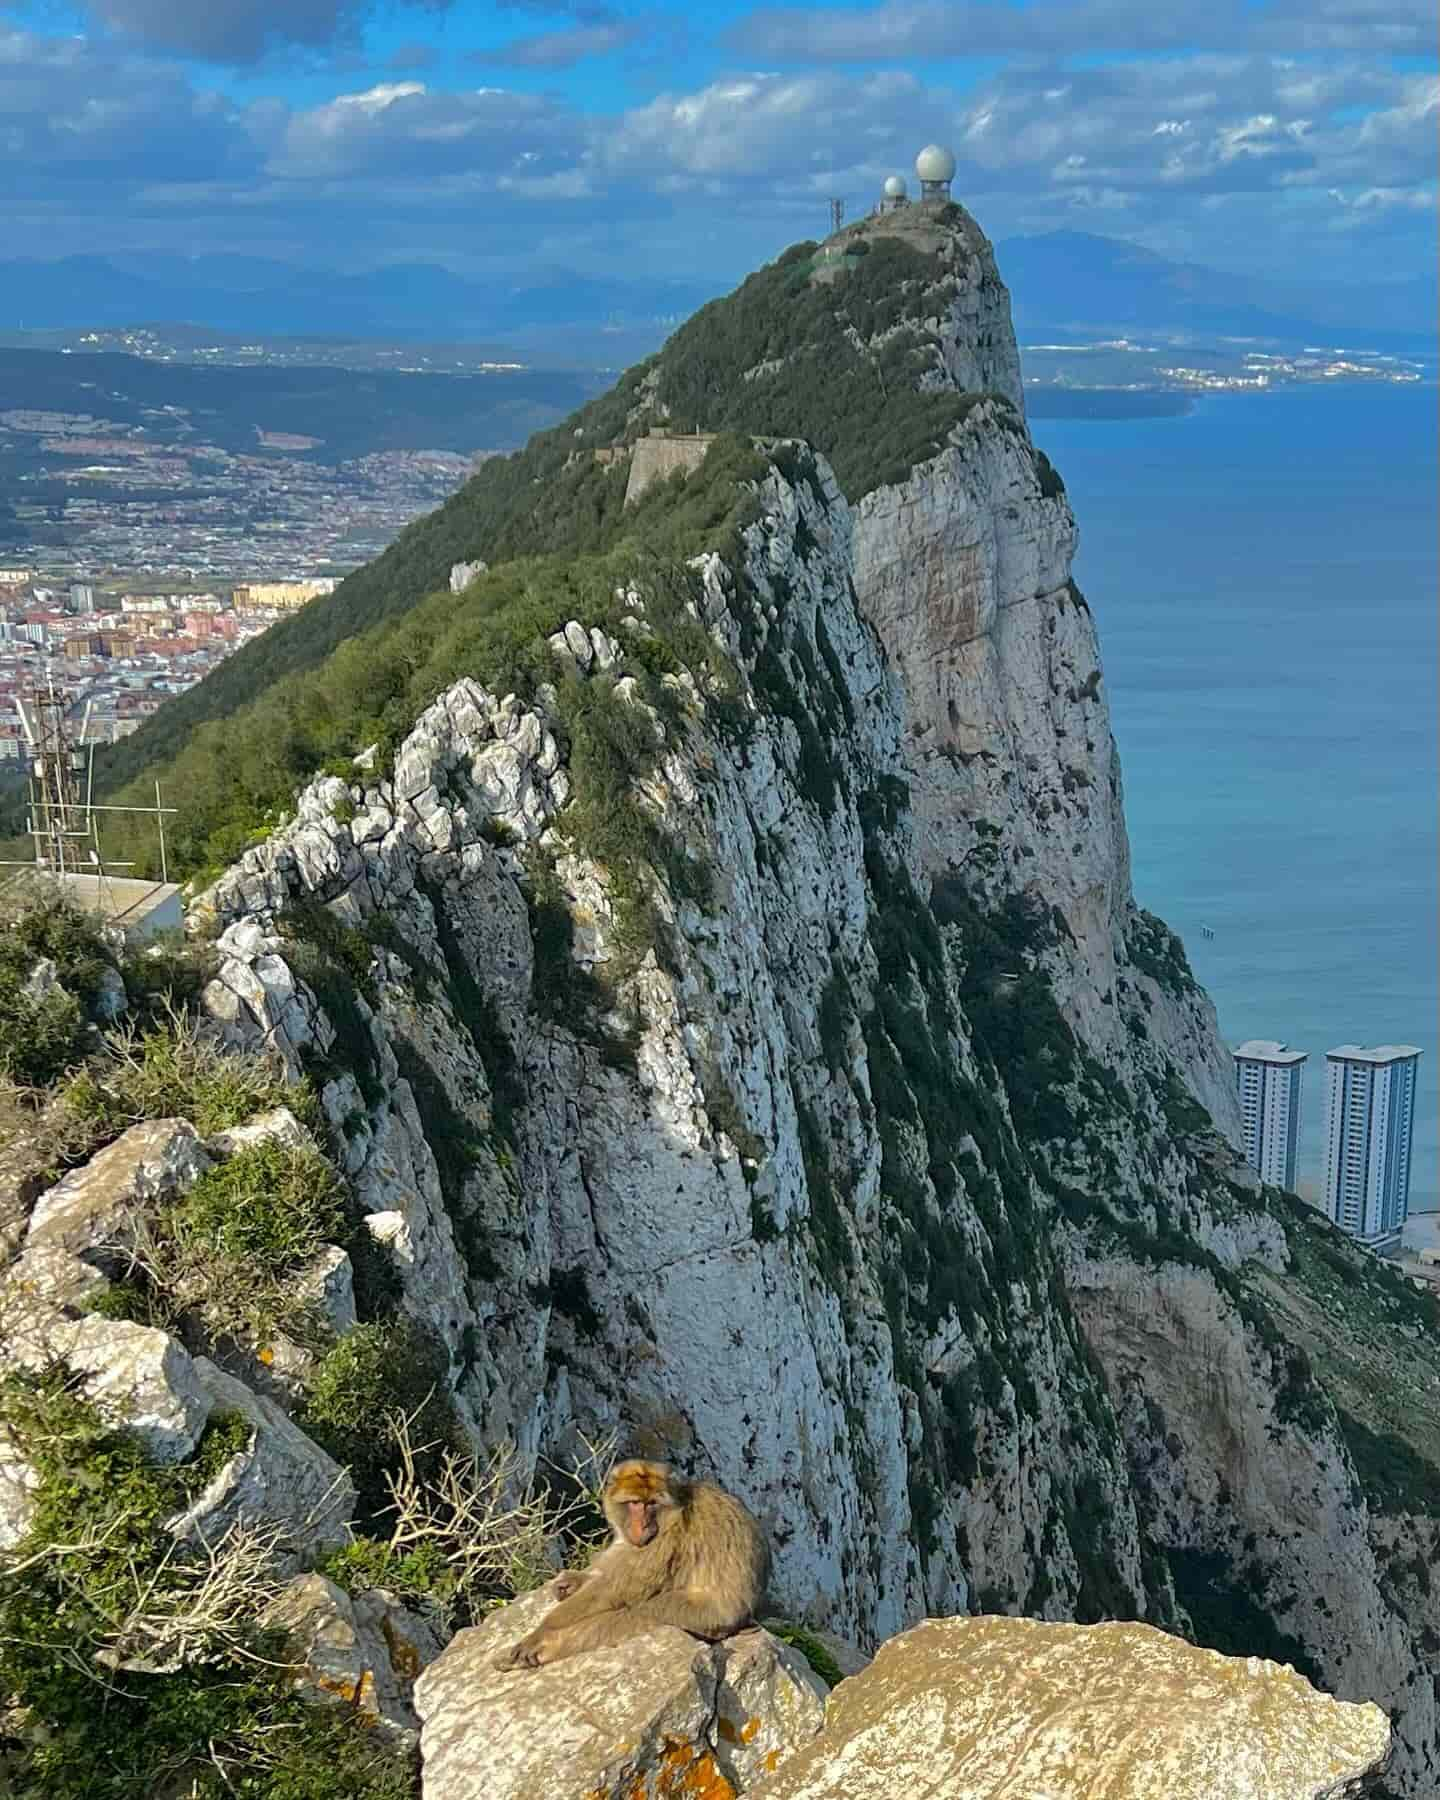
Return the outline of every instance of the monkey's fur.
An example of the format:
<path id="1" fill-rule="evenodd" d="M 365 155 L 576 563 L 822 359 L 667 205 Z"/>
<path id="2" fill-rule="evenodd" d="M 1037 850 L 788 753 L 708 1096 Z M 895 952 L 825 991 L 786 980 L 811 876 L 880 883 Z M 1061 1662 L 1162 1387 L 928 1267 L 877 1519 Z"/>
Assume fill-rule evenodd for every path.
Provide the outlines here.
<path id="1" fill-rule="evenodd" d="M 709 1640 L 725 1637 L 753 1619 L 769 1574 L 769 1548 L 757 1522 L 740 1502 L 714 1485 L 680 1479 L 662 1464 L 633 1460 L 616 1466 L 605 1486 L 603 1510 L 616 1536 L 586 1572 L 565 1572 L 551 1586 L 560 1599 L 536 1629 L 496 1660 L 496 1668 L 537 1667 L 592 1649 L 611 1646 L 654 1627 L 672 1625 Z"/>

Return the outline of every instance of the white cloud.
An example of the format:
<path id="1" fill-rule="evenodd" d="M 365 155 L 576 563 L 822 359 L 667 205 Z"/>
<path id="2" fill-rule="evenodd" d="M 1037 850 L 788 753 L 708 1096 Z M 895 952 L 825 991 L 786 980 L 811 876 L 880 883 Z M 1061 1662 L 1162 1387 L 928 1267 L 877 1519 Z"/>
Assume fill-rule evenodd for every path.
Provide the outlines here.
<path id="1" fill-rule="evenodd" d="M 835 66 L 734 69 L 646 94 L 616 112 L 583 109 L 562 97 L 503 82 L 456 92 L 432 64 L 423 82 L 378 62 L 326 100 L 297 106 L 254 80 L 245 103 L 205 89 L 179 65 L 78 38 L 29 35 L 0 26 L 0 149 L 28 173 L 16 229 L 69 250 L 157 233 L 170 246 L 232 248 L 239 219 L 252 237 L 346 264 L 442 247 L 459 260 L 491 255 L 523 268 L 544 241 L 580 244 L 629 273 L 680 263 L 736 273 L 792 237 L 823 231 L 825 198 L 844 194 L 853 214 L 930 139 L 953 144 L 959 160 L 956 189 L 992 237 L 1086 221 L 1195 260 L 1324 259 L 1335 230 L 1407 246 L 1411 267 L 1428 257 L 1422 208 L 1432 188 L 1440 81 L 1369 54 L 1154 53 L 1140 58 L 1014 58 L 972 83 L 940 78 L 933 61 L 868 70 Z M 1371 0 L 1313 0 L 1329 31 L 1404 16 Z M 1121 0 L 1084 0 L 1078 11 L 1102 6 L 1108 32 L 1122 33 Z M 840 15 L 819 14 L 822 28 L 840 30 Z"/>

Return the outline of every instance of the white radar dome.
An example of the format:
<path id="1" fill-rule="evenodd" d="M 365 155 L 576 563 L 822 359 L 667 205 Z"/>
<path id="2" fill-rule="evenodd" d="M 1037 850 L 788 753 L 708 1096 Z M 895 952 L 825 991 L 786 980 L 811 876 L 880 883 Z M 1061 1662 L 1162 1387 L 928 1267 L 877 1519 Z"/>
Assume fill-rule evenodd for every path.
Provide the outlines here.
<path id="1" fill-rule="evenodd" d="M 885 180 L 883 187 L 884 195 L 888 198 L 894 199 L 905 198 L 907 191 L 907 185 L 903 178 L 897 175 L 893 175 Z"/>
<path id="2" fill-rule="evenodd" d="M 925 147 L 917 156 L 915 164 L 917 175 L 922 182 L 947 182 L 953 179 L 956 169 L 956 160 L 952 152 L 941 146 L 931 144 Z"/>

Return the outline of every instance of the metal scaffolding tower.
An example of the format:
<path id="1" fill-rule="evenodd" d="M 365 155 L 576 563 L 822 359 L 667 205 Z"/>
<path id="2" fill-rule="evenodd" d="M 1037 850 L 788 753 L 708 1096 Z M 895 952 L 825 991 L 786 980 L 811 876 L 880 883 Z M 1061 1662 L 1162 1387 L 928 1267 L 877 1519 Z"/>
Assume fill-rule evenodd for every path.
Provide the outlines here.
<path id="1" fill-rule="evenodd" d="M 157 827 L 161 883 L 169 882 L 164 819 L 179 809 L 162 805 L 160 783 L 156 781 L 154 806 L 117 806 L 93 802 L 94 743 L 89 738 L 91 707 L 87 703 L 78 736 L 71 730 L 67 697 L 55 687 L 53 672 L 48 670 L 43 684 L 15 701 L 30 755 L 29 802 L 26 830 L 34 847 L 33 861 L 1 863 L 58 878 L 83 873 L 104 881 L 107 871 L 131 868 L 132 863 L 108 861 L 102 856 L 98 815 L 111 812 L 154 817 Z"/>

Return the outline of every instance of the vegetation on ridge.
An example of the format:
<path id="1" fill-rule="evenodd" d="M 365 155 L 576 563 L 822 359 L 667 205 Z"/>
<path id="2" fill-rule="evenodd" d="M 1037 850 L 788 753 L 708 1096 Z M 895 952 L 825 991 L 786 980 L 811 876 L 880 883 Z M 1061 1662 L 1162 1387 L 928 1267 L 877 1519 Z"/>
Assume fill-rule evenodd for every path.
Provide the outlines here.
<path id="1" fill-rule="evenodd" d="M 385 700 L 402 692 L 414 638 L 393 636 L 430 595 L 430 625 L 455 606 L 447 582 L 452 564 L 482 558 L 494 569 L 515 561 L 602 556 L 624 543 L 647 555 L 700 547 L 682 515 L 692 510 L 688 491 L 664 484 L 625 510 L 626 464 L 597 461 L 594 451 L 631 442 L 658 416 L 686 429 L 806 438 L 827 454 L 852 501 L 881 482 L 898 480 L 935 451 L 979 396 L 919 390 L 919 378 L 936 365 L 934 319 L 945 306 L 946 261 L 893 238 L 880 237 L 833 279 L 809 281 L 814 245 L 797 245 L 687 323 L 657 356 L 631 369 L 606 393 L 511 456 L 491 458 L 442 508 L 408 526 L 381 556 L 238 652 L 102 756 L 102 780 L 107 792 L 158 774 L 189 801 L 196 743 L 213 755 L 219 720 L 235 721 L 250 765 L 235 777 L 231 827 L 198 861 L 237 856 L 296 778 L 351 747 L 334 732 L 319 730 L 293 684 L 340 652 L 362 644 Z M 306 766 L 307 740 L 317 735 L 331 745 Z M 250 728 L 263 707 L 272 753 Z M 330 663 L 326 674 L 344 686 L 351 668 Z M 270 704 L 280 691 L 291 697 L 291 711 Z"/>
<path id="2" fill-rule="evenodd" d="M 656 362 L 656 397 L 681 427 L 801 438 L 825 454 L 851 503 L 878 486 L 903 482 L 916 464 L 935 454 L 981 396 L 920 389 L 919 382 L 939 366 L 938 320 L 950 298 L 941 285 L 950 265 L 896 237 L 871 239 L 868 254 L 832 279 L 812 280 L 815 245 L 799 243 L 747 279 L 733 294 L 707 305 L 675 333 Z"/>
<path id="3" fill-rule="evenodd" d="M 766 466 L 745 441 L 731 436 L 718 439 L 694 475 L 654 486 L 642 503 L 597 530 L 593 549 L 517 557 L 481 574 L 459 598 L 446 590 L 343 644 L 321 668 L 280 677 L 238 715 L 200 727 L 168 767 L 164 778 L 186 797 L 170 837 L 171 869 L 189 872 L 222 868 L 274 824 L 299 785 L 323 768 L 348 771 L 348 758 L 375 741 L 390 755 L 421 710 L 462 675 L 473 675 L 500 694 L 513 691 L 528 699 L 543 679 L 559 685 L 563 725 L 581 746 L 624 735 L 624 721 L 612 707 L 603 719 L 603 685 L 567 683 L 545 639 L 574 617 L 619 633 L 630 606 L 626 590 L 637 588 L 649 630 L 626 637 L 626 655 L 653 707 L 673 719 L 680 702 L 665 680 L 683 671 L 724 683 L 717 650 L 685 607 L 695 580 L 685 561 L 704 548 L 734 551 L 737 532 L 754 504 L 751 486 Z M 106 847 L 141 862 L 154 851 L 143 829 L 118 827 Z M 623 492 L 623 473 L 605 476 L 615 492 Z M 623 846 L 607 844 L 608 858 L 626 860 Z"/>

